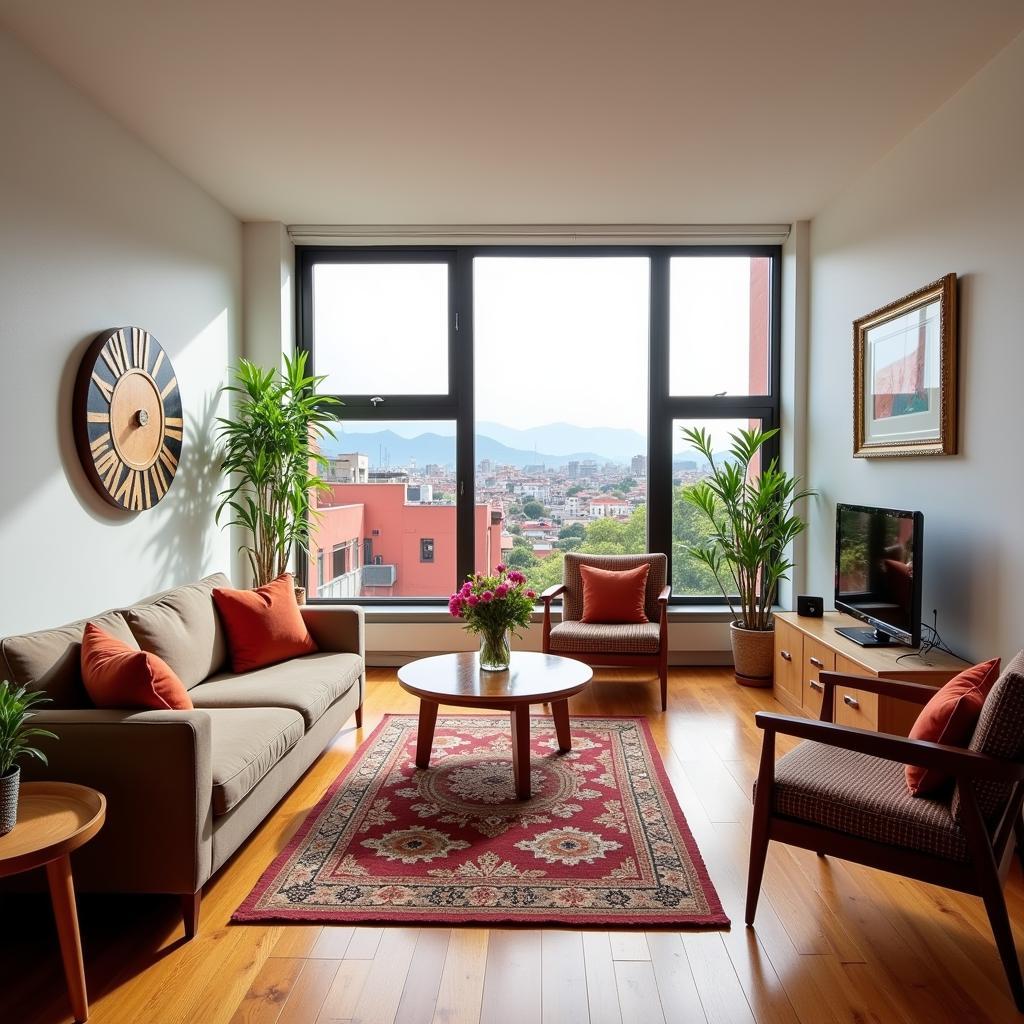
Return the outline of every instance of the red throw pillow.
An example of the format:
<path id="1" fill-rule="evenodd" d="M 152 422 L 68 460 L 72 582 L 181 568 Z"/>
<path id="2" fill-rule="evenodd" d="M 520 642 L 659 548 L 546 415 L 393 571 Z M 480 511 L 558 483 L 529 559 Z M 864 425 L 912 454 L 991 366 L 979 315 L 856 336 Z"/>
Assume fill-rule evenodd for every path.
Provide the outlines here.
<path id="1" fill-rule="evenodd" d="M 308 631 L 296 601 L 292 575 L 285 573 L 268 584 L 253 590 L 213 589 L 213 597 L 224 624 L 234 673 L 246 672 L 293 658 L 315 653 L 318 649 Z"/>
<path id="2" fill-rule="evenodd" d="M 649 622 L 645 610 L 646 587 L 650 566 L 644 564 L 632 569 L 622 570 L 608 570 L 586 565 L 580 565 L 583 594 L 582 621 L 586 623 L 616 624 Z"/>
<path id="3" fill-rule="evenodd" d="M 99 708 L 142 708 L 162 710 L 192 710 L 194 706 L 185 686 L 165 661 L 156 655 L 133 648 L 88 622 L 84 631 L 81 650 L 81 669 L 84 686 L 93 703 Z"/>
<path id="4" fill-rule="evenodd" d="M 910 731 L 909 738 L 963 747 L 969 742 L 980 715 L 986 696 L 999 676 L 1000 662 L 998 658 L 974 666 L 963 671 L 939 689 L 923 708 Z M 948 782 L 949 777 L 933 769 L 908 764 L 905 768 L 906 783 L 911 796 L 929 796 Z"/>

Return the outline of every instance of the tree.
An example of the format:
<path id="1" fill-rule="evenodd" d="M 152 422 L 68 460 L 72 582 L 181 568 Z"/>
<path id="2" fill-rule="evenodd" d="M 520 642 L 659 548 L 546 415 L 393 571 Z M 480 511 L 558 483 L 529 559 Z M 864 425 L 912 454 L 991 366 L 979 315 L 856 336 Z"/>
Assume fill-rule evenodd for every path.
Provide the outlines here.
<path id="1" fill-rule="evenodd" d="M 695 485 L 674 487 L 672 526 L 672 584 L 674 593 L 694 596 L 718 594 L 718 588 L 711 570 L 688 553 L 688 548 L 702 544 L 711 536 L 711 525 L 701 517 L 696 508 L 685 498 L 685 492 Z"/>
<path id="2" fill-rule="evenodd" d="M 616 485 L 616 489 L 627 492 L 636 487 L 636 480 L 632 477 L 625 477 Z"/>
<path id="3" fill-rule="evenodd" d="M 514 536 L 522 534 L 522 528 L 520 524 L 516 522 L 510 522 L 507 527 L 508 533 Z"/>
<path id="4" fill-rule="evenodd" d="M 566 490 L 566 496 L 569 497 L 577 495 L 583 491 L 583 487 L 579 485 L 573 485 Z"/>
<path id="5" fill-rule="evenodd" d="M 532 553 L 533 545 L 531 540 L 522 535 L 521 530 L 520 533 L 513 536 L 513 548 L 524 548 Z"/>
<path id="6" fill-rule="evenodd" d="M 585 535 L 586 531 L 586 526 L 582 523 L 574 523 L 561 529 L 559 533 L 559 539 L 564 540 L 570 538 L 578 538 L 582 539 Z"/>
<path id="7" fill-rule="evenodd" d="M 525 572 L 529 575 L 528 570 L 537 565 L 537 559 L 533 556 L 532 549 L 520 546 L 516 546 L 509 552 L 505 558 L 505 562 L 509 567 L 518 569 Z"/>
<path id="8" fill-rule="evenodd" d="M 583 542 L 581 537 L 572 536 L 556 540 L 553 546 L 557 549 L 565 552 L 574 551 L 580 548 Z"/>
<path id="9" fill-rule="evenodd" d="M 544 512 L 543 506 L 535 500 L 531 500 L 524 503 L 522 511 L 528 519 L 536 519 L 542 516 Z"/>
<path id="10" fill-rule="evenodd" d="M 539 593 L 551 586 L 563 582 L 564 556 L 561 551 L 555 551 L 551 555 L 537 561 L 532 568 L 524 570 L 527 576 L 529 586 Z"/>

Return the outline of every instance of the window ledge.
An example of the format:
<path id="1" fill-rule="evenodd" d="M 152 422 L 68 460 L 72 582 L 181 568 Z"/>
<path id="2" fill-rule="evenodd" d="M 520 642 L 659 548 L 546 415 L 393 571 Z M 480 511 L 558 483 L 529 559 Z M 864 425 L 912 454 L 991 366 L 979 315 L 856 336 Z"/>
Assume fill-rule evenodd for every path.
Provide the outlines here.
<path id="1" fill-rule="evenodd" d="M 378 605 L 363 605 L 366 623 L 402 623 L 407 624 L 430 623 L 450 623 L 457 626 L 460 622 L 452 616 L 446 608 L 435 605 L 404 604 L 399 606 L 385 607 Z M 730 622 L 732 617 L 728 609 L 716 604 L 670 605 L 668 613 L 669 622 L 695 623 L 700 622 Z M 535 607 L 532 622 L 537 623 L 542 622 L 543 610 L 541 605 Z M 561 612 L 553 610 L 552 621 L 561 621 Z"/>

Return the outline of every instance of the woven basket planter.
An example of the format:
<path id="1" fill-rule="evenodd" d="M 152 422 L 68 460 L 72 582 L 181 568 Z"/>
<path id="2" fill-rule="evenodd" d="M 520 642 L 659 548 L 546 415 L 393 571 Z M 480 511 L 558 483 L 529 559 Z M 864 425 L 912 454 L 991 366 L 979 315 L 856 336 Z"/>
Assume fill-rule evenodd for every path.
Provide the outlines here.
<path id="1" fill-rule="evenodd" d="M 731 623 L 730 629 L 736 679 L 741 685 L 755 687 L 767 687 L 773 684 L 774 630 L 748 630 Z"/>
<path id="2" fill-rule="evenodd" d="M 20 782 L 20 767 L 16 767 L 8 773 L 0 777 L 0 835 L 4 835 L 13 830 L 17 821 L 18 797 Z"/>

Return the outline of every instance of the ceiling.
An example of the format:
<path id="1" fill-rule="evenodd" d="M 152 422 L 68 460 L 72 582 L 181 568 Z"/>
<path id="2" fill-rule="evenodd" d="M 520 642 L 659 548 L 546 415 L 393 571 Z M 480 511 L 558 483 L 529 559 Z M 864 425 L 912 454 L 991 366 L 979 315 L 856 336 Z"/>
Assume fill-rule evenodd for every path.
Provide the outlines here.
<path id="1" fill-rule="evenodd" d="M 1021 0 L 858 0 L 663 0 L 149 0 L 0 0 L 0 22 L 90 97 L 243 219 L 315 224 L 764 223 L 808 217 L 927 117 L 1024 27 Z"/>

